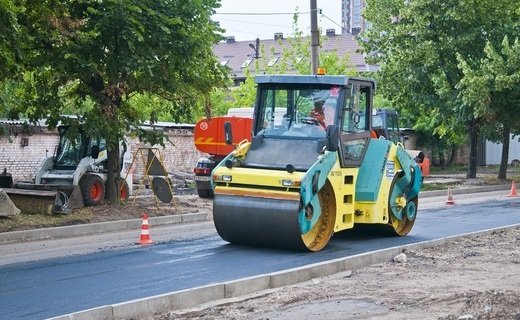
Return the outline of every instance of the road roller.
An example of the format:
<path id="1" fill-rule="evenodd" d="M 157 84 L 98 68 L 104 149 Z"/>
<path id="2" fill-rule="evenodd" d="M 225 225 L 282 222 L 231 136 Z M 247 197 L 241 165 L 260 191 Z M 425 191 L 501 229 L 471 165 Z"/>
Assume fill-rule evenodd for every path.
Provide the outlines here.
<path id="1" fill-rule="evenodd" d="M 380 225 L 382 230 L 398 236 L 405 236 L 412 228 L 417 215 L 418 196 L 422 181 L 421 171 L 411 155 L 402 146 L 382 137 L 375 138 L 372 129 L 372 102 L 377 83 L 372 79 L 329 75 L 262 75 L 256 77 L 257 90 L 251 139 L 243 141 L 212 170 L 211 181 L 214 195 L 213 218 L 216 229 L 221 238 L 229 243 L 310 251 L 318 251 L 326 247 L 334 233 L 349 229 L 361 224 Z M 231 144 L 233 132 L 232 123 L 224 123 L 225 140 Z"/>

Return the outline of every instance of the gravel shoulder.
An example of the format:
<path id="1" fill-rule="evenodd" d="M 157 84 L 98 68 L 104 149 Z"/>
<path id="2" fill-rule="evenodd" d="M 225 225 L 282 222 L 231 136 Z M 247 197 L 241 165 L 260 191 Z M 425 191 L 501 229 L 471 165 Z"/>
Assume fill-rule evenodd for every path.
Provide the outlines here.
<path id="1" fill-rule="evenodd" d="M 436 319 L 440 320 L 499 319 L 520 319 L 520 253 L 517 249 L 520 245 L 520 226 L 504 231 L 497 231 L 476 237 L 459 239 L 439 246 L 421 250 L 404 252 L 404 260 L 394 261 L 373 265 L 359 270 L 345 272 L 328 277 L 305 282 L 297 285 L 257 293 L 240 299 L 221 301 L 217 304 L 208 304 L 198 308 L 157 315 L 152 319 L 158 320 L 175 319 L 249 319 L 254 320 L 351 319 Z"/>

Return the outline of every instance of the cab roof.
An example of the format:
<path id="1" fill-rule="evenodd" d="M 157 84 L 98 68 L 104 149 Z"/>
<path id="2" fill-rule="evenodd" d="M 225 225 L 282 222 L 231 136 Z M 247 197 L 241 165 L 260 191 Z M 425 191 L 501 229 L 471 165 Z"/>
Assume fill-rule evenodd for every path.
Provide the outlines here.
<path id="1" fill-rule="evenodd" d="M 320 84 L 341 85 L 346 86 L 350 79 L 354 80 L 371 82 L 375 90 L 375 80 L 367 78 L 363 78 L 351 77 L 339 75 L 259 75 L 255 77 L 255 82 L 258 84 L 267 84 L 271 83 L 276 84 L 276 83 L 285 84 Z"/>

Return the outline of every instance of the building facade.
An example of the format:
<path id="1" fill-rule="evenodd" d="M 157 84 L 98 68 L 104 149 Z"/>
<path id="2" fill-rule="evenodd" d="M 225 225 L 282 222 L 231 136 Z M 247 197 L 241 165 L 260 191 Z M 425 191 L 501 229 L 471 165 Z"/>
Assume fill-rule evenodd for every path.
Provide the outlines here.
<path id="1" fill-rule="evenodd" d="M 351 34 L 356 35 L 366 30 L 370 27 L 370 24 L 362 17 L 362 13 L 366 5 L 365 0 L 342 0 L 342 24 L 343 28 L 342 33 L 347 33 Z"/>

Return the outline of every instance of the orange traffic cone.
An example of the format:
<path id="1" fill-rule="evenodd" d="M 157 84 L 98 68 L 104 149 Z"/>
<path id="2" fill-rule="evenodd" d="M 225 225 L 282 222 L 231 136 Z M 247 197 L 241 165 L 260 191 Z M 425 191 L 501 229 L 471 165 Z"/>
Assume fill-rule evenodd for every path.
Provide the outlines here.
<path id="1" fill-rule="evenodd" d="M 509 197 L 517 197 L 519 196 L 517 192 L 515 183 L 516 182 L 512 181 L 511 191 Z"/>
<path id="2" fill-rule="evenodd" d="M 148 216 L 145 212 L 143 215 L 143 220 L 141 229 L 141 233 L 140 238 L 136 243 L 137 244 L 145 245 L 152 244 L 153 242 L 150 237 L 149 231 Z"/>
<path id="3" fill-rule="evenodd" d="M 448 186 L 448 197 L 446 203 L 448 205 L 453 205 L 455 202 L 452 195 L 451 187 Z"/>

